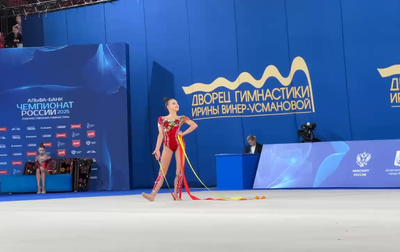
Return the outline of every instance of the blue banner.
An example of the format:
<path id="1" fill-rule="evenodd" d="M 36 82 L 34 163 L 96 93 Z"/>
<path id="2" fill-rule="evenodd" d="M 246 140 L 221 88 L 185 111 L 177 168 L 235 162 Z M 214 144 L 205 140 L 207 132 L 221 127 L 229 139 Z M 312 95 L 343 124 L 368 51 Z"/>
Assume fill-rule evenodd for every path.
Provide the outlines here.
<path id="1" fill-rule="evenodd" d="M 372 187 L 400 187 L 400 140 L 382 140 L 380 141 L 348 141 L 311 143 L 291 144 L 284 144 L 264 145 L 254 183 L 254 189 L 273 188 L 326 188 L 361 187 L 365 188 Z"/>
<path id="2" fill-rule="evenodd" d="M 48 153 L 53 159 L 62 158 L 93 158 L 95 162 L 92 169 L 90 185 L 90 190 L 126 190 L 130 188 L 129 173 L 129 159 L 127 79 L 126 69 L 127 59 L 127 45 L 122 44 L 103 44 L 76 46 L 29 48 L 0 50 L 0 74 L 2 81 L 0 87 L 0 162 L 0 174 L 19 175 L 23 173 L 23 166 L 26 161 L 35 159 L 40 143 L 44 144 Z"/>

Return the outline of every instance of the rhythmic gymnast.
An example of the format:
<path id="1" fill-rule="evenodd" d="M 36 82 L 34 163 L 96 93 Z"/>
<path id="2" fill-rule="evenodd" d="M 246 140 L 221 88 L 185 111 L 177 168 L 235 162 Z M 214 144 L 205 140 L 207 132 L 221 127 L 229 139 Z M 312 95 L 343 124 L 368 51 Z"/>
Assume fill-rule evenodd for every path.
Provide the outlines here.
<path id="1" fill-rule="evenodd" d="M 160 170 L 151 194 L 142 193 L 142 196 L 149 201 L 154 201 L 156 195 L 164 182 L 164 174 L 166 175 L 174 152 L 175 152 L 176 164 L 176 175 L 174 183 L 174 196 L 175 200 L 181 200 L 179 194 L 182 187 L 182 182 L 183 178 L 182 173 L 181 152 L 176 150 L 179 148 L 178 135 L 182 136 L 182 137 L 194 131 L 198 126 L 196 123 L 185 116 L 178 116 L 179 106 L 176 99 L 164 98 L 165 105 L 170 113 L 167 116 L 158 118 L 158 126 L 159 132 L 156 147 L 153 153 L 157 161 L 161 159 L 161 165 Z M 180 127 L 185 123 L 191 126 L 184 132 L 180 131 Z M 160 148 L 163 141 L 163 148 L 162 155 L 160 155 Z"/>

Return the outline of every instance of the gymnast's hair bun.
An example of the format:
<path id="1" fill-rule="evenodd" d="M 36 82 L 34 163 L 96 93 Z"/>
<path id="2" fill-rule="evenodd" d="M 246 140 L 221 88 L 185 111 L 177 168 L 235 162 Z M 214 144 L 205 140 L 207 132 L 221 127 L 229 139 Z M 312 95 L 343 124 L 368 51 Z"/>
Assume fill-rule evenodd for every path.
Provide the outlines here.
<path id="1" fill-rule="evenodd" d="M 44 144 L 42 143 L 41 142 L 39 148 L 45 148 Z"/>
<path id="2" fill-rule="evenodd" d="M 167 102 L 171 99 L 170 98 L 164 97 L 163 101 L 164 99 L 164 103 L 169 103 Z"/>

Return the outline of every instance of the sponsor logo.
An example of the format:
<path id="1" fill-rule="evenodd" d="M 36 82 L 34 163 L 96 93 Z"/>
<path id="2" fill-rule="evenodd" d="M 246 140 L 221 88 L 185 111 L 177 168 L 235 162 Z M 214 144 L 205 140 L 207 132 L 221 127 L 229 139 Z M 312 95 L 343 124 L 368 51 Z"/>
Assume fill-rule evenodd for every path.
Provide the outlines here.
<path id="1" fill-rule="evenodd" d="M 396 154 L 394 162 L 395 167 L 396 166 L 400 166 L 400 151 L 397 151 Z"/>
<path id="2" fill-rule="evenodd" d="M 94 145 L 98 142 L 94 141 L 86 141 L 86 145 L 89 145 L 87 146 L 92 145 Z"/>
<path id="3" fill-rule="evenodd" d="M 37 152 L 27 152 L 27 156 L 36 156 L 37 154 Z"/>
<path id="4" fill-rule="evenodd" d="M 89 154 L 95 154 L 97 152 L 94 150 L 90 150 L 86 152 Z"/>
<path id="5" fill-rule="evenodd" d="M 28 126 L 27 129 L 29 131 L 35 130 L 37 129 L 33 126 Z"/>
<path id="6" fill-rule="evenodd" d="M 13 134 L 12 139 L 21 139 L 21 136 L 19 135 L 14 135 Z"/>
<path id="7" fill-rule="evenodd" d="M 93 157 L 93 162 L 97 162 L 98 161 L 94 158 Z"/>
<path id="8" fill-rule="evenodd" d="M 7 127 L 0 127 L 0 132 L 6 132 L 7 131 Z"/>
<path id="9" fill-rule="evenodd" d="M 65 156 L 66 154 L 66 150 L 58 150 L 57 154 L 58 152 L 58 156 Z"/>
<path id="10" fill-rule="evenodd" d="M 35 143 L 31 143 L 33 144 L 27 144 L 28 147 L 36 147 L 38 145 Z"/>
<path id="11" fill-rule="evenodd" d="M 16 175 L 22 172 L 21 170 L 13 169 L 13 175 Z"/>
<path id="12" fill-rule="evenodd" d="M 82 152 L 83 151 L 72 150 L 71 153 L 72 155 L 81 154 Z"/>
<path id="13" fill-rule="evenodd" d="M 87 129 L 93 128 L 95 125 L 93 124 L 87 123 L 86 127 L 87 125 Z"/>
<path id="14" fill-rule="evenodd" d="M 367 165 L 370 160 L 372 156 L 371 154 L 364 152 L 359 154 L 358 154 L 356 158 L 356 162 L 358 166 L 362 168 L 363 167 Z"/>
<path id="15" fill-rule="evenodd" d="M 66 129 L 66 125 L 60 125 L 55 128 L 59 129 Z"/>
<path id="16" fill-rule="evenodd" d="M 12 148 L 18 148 L 22 147 L 22 145 L 11 145 Z"/>
<path id="17" fill-rule="evenodd" d="M 12 131 L 20 131 L 21 129 L 17 127 L 16 128 L 12 128 Z"/>
<path id="18" fill-rule="evenodd" d="M 96 136 L 96 135 L 95 131 L 87 131 L 87 137 L 92 138 Z"/>
<path id="19" fill-rule="evenodd" d="M 56 138 L 66 138 L 67 137 L 67 133 L 56 133 Z"/>
<path id="20" fill-rule="evenodd" d="M 37 138 L 37 136 L 26 136 L 27 139 L 30 139 Z"/>
<path id="21" fill-rule="evenodd" d="M 8 175 L 8 170 L 0 170 L 0 175 Z"/>
<path id="22" fill-rule="evenodd" d="M 58 140 L 57 145 L 57 147 L 61 147 L 65 145 L 65 143 L 63 142 L 59 142 Z"/>
<path id="23" fill-rule="evenodd" d="M 0 154 L 0 157 L 4 157 L 8 156 L 8 154 Z"/>
<path id="24" fill-rule="evenodd" d="M 0 148 L 6 148 L 6 145 L 4 144 L 0 144 Z"/>
<path id="25" fill-rule="evenodd" d="M 80 136 L 80 133 L 73 132 L 72 135 L 73 138 Z"/>
<path id="26" fill-rule="evenodd" d="M 44 143 L 42 144 L 46 147 L 52 147 L 52 143 L 50 142 L 48 143 Z"/>
<path id="27" fill-rule="evenodd" d="M 46 152 L 47 156 L 48 155 L 52 154 L 50 152 Z"/>
<path id="28" fill-rule="evenodd" d="M 44 138 L 50 138 L 51 136 L 51 134 L 46 134 L 41 136 Z"/>
<path id="29" fill-rule="evenodd" d="M 71 124 L 71 129 L 81 129 L 82 128 L 81 124 Z"/>
<path id="30" fill-rule="evenodd" d="M 52 127 L 41 127 L 41 130 L 48 130 L 52 129 Z"/>
<path id="31" fill-rule="evenodd" d="M 15 165 L 22 165 L 23 162 L 21 161 L 12 161 L 12 165 L 14 166 Z"/>
<path id="32" fill-rule="evenodd" d="M 16 156 L 22 156 L 22 153 L 14 153 L 11 155 Z"/>
<path id="33" fill-rule="evenodd" d="M 0 136 L 1 141 L 2 140 L 5 140 L 7 138 L 3 136 Z"/>
<path id="34" fill-rule="evenodd" d="M 80 147 L 81 145 L 81 141 L 79 140 L 73 140 L 72 142 L 72 146 L 75 147 Z"/>
<path id="35" fill-rule="evenodd" d="M 7 162 L 0 162 L 0 165 L 7 165 Z"/>

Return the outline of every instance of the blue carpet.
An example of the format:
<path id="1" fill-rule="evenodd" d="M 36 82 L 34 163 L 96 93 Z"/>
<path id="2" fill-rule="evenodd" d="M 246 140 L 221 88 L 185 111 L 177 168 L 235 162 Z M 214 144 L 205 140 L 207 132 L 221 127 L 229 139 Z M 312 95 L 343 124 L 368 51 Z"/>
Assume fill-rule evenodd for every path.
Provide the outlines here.
<path id="1" fill-rule="evenodd" d="M 0 194 L 0 202 L 15 201 L 40 200 L 53 199 L 75 198 L 90 197 L 118 196 L 133 195 L 138 195 L 142 193 L 142 192 L 146 192 L 150 193 L 152 189 L 134 189 L 136 190 L 124 191 L 112 191 L 90 192 L 81 192 L 73 193 L 75 192 L 63 193 L 57 193 L 35 194 Z M 169 193 L 169 189 L 160 189 L 159 193 Z M 191 189 L 194 192 L 203 191 L 206 189 Z"/>

